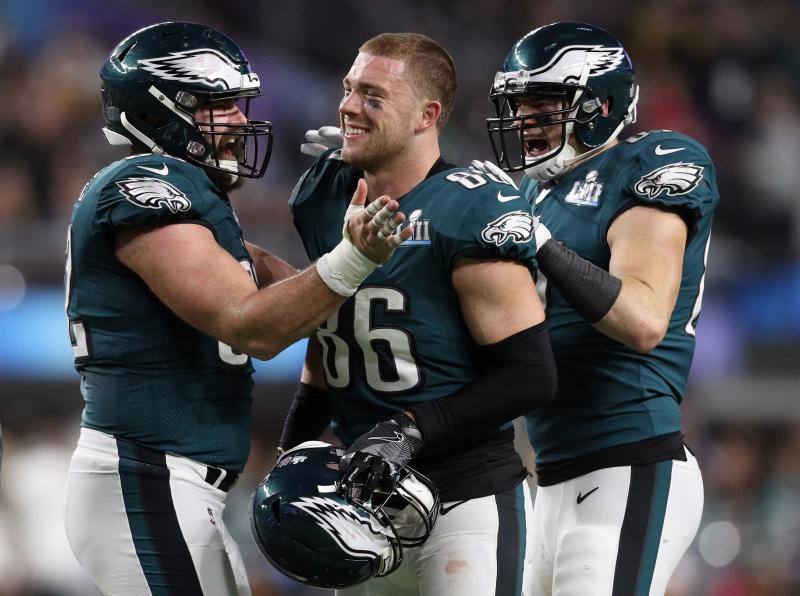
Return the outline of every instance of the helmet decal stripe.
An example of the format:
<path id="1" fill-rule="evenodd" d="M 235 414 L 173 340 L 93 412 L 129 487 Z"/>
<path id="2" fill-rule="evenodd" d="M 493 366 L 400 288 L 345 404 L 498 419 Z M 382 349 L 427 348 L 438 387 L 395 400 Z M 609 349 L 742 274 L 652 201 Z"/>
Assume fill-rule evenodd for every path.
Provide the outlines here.
<path id="1" fill-rule="evenodd" d="M 615 69 L 621 64 L 625 57 L 624 50 L 620 47 L 610 47 L 599 45 L 576 45 L 563 47 L 547 64 L 540 68 L 530 71 L 532 77 L 540 73 L 551 71 L 561 72 L 563 77 L 571 75 L 579 77 L 584 68 L 584 64 L 589 67 L 588 77 L 597 76 Z"/>
<path id="2" fill-rule="evenodd" d="M 379 557 L 383 554 L 387 544 L 387 537 L 391 535 L 387 529 L 370 516 L 357 514 L 352 505 L 339 503 L 335 500 L 322 497 L 300 497 L 293 505 L 303 510 L 317 520 L 321 528 L 327 532 L 342 548 L 346 552 L 355 556 L 372 556 Z"/>
<path id="3" fill-rule="evenodd" d="M 589 78 L 601 75 L 616 69 L 624 60 L 626 55 L 623 48 L 598 45 L 575 45 L 562 48 L 543 66 L 535 69 L 506 72 L 501 71 L 496 74 L 493 89 L 498 92 L 508 92 L 523 91 L 527 85 L 533 82 L 562 82 L 568 79 L 574 79 L 577 84 L 584 84 Z"/>
<path id="4" fill-rule="evenodd" d="M 218 88 L 223 91 L 254 87 L 253 80 L 257 83 L 258 79 L 257 75 L 243 75 L 237 69 L 235 64 L 225 55 L 213 49 L 207 48 L 202 48 L 180 52 L 171 52 L 168 56 L 139 60 L 138 65 L 147 72 L 165 80 L 192 83 L 203 83 L 209 86 Z"/>

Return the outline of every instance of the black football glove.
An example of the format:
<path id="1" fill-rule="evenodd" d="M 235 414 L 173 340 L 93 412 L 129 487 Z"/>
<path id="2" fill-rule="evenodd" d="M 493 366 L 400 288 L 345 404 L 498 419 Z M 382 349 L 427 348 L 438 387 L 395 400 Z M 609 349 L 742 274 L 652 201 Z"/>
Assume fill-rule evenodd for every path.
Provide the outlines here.
<path id="1" fill-rule="evenodd" d="M 339 486 L 339 493 L 347 499 L 357 502 L 368 502 L 376 488 L 390 486 L 397 472 L 411 460 L 423 445 L 422 436 L 414 420 L 403 412 L 380 423 L 356 439 L 345 452 L 339 463 L 340 469 L 343 473 Z"/>

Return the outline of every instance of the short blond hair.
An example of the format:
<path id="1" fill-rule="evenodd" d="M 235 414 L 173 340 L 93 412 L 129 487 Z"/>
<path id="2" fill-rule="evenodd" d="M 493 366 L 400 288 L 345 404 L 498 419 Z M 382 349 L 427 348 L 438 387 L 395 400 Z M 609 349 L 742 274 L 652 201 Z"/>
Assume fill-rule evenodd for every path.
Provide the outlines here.
<path id="1" fill-rule="evenodd" d="M 441 103 L 442 111 L 435 126 L 440 130 L 445 126 L 452 111 L 457 86 L 455 66 L 451 56 L 444 48 L 432 39 L 424 35 L 415 33 L 382 33 L 366 41 L 358 50 L 363 53 L 388 58 L 403 60 L 409 72 L 412 83 L 421 96 L 428 100 L 437 100 Z"/>

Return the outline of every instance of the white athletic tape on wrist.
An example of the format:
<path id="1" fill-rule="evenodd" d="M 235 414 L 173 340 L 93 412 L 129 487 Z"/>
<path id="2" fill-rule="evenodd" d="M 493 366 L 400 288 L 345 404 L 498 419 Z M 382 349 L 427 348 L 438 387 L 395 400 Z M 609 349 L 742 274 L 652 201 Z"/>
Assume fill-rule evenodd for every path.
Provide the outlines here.
<path id="1" fill-rule="evenodd" d="M 537 218 L 537 224 L 534 233 L 537 251 L 551 238 L 551 234 L 548 228 L 544 224 L 539 221 L 539 218 Z"/>
<path id="2" fill-rule="evenodd" d="M 357 291 L 358 287 L 379 265 L 363 255 L 348 239 L 344 239 L 331 251 L 323 255 L 316 263 L 316 269 L 321 278 L 328 287 L 337 294 L 348 297 L 353 295 Z"/>

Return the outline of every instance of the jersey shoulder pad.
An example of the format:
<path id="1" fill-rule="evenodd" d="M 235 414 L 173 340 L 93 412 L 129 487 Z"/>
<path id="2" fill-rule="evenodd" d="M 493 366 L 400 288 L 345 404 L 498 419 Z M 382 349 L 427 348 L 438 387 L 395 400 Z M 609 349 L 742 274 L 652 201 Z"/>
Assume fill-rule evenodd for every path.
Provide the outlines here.
<path id="1" fill-rule="evenodd" d="M 361 170 L 341 161 L 340 156 L 341 149 L 331 149 L 322 154 L 314 163 L 301 177 L 291 193 L 288 203 L 291 211 L 296 216 L 308 206 L 333 197 L 348 196 L 354 190 L 355 182 L 361 175 Z"/>
<path id="2" fill-rule="evenodd" d="M 340 240 L 341 221 L 358 180 L 362 175 L 362 171 L 341 161 L 339 157 L 339 150 L 331 150 L 322 154 L 300 179 L 291 193 L 289 204 L 295 226 L 300 236 L 310 260 L 314 260 L 326 252 L 332 230 L 337 230 L 336 241 Z"/>
<path id="3" fill-rule="evenodd" d="M 97 192 L 97 218 L 112 227 L 162 225 L 171 221 L 203 219 L 209 211 L 222 205 L 223 195 L 214 185 L 202 169 L 178 158 L 151 154 L 132 156 L 112 164 L 92 181 L 86 192 Z"/>
<path id="4" fill-rule="evenodd" d="M 719 199 L 714 165 L 705 147 L 693 139 L 683 134 L 665 130 L 659 130 L 640 134 L 626 140 L 620 148 L 623 152 L 622 163 L 629 164 L 628 170 L 623 174 L 622 192 L 625 197 L 644 204 L 651 204 L 711 212 Z"/>
<path id="5" fill-rule="evenodd" d="M 439 182 L 443 192 L 437 193 L 430 225 L 434 231 L 434 241 L 452 258 L 459 255 L 477 258 L 493 258 L 504 257 L 517 259 L 532 263 L 535 253 L 534 222 L 529 203 L 513 184 L 489 179 L 486 175 L 467 168 L 456 168 L 438 175 L 429 180 Z"/>

